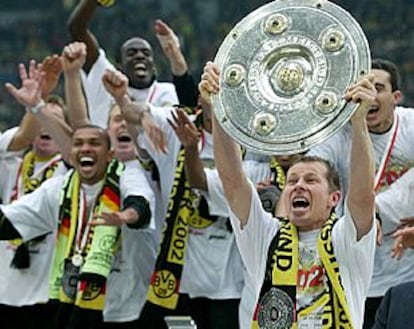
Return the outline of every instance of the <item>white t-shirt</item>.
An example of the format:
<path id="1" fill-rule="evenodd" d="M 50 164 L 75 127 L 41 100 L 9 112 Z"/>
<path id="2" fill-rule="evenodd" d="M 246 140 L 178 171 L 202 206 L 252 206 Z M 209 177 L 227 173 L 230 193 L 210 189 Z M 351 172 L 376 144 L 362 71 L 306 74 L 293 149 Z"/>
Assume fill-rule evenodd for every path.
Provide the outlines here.
<path id="1" fill-rule="evenodd" d="M 104 319 L 105 322 L 125 322 L 132 321 L 138 318 L 146 300 L 149 283 L 155 263 L 157 249 L 157 245 L 154 237 L 155 223 L 154 213 L 155 209 L 155 200 L 152 188 L 147 181 L 145 174 L 138 160 L 132 160 L 125 163 L 125 173 L 132 179 L 131 183 L 137 191 L 149 201 L 152 214 L 151 221 L 147 228 L 139 229 L 132 229 L 125 225 L 121 227 L 121 234 L 122 244 L 121 249 L 115 256 L 111 273 L 108 278 L 108 293 L 105 300 Z M 140 182 L 133 178 L 139 170 Z"/>
<path id="2" fill-rule="evenodd" d="M 55 233 L 52 229 L 47 236 L 42 241 L 29 243 L 28 248 L 30 256 L 30 267 L 26 269 L 20 269 L 12 268 L 10 265 L 15 255 L 15 251 L 17 247 L 13 242 L 3 241 L 0 242 L 0 278 L 5 284 L 0 284 L 0 303 L 15 306 L 31 305 L 37 303 L 45 303 L 48 299 L 49 284 L 48 277 L 55 243 L 54 234 Z M 0 171 L 0 181 L 4 183 L 3 198 L 3 204 L 9 203 L 11 192 L 16 182 L 16 177 L 22 158 L 10 155 L 2 160 L 2 167 L 7 165 L 8 172 Z M 54 177 L 63 175 L 68 171 L 62 160 L 54 171 Z M 34 176 L 43 172 L 45 162 L 35 164 Z M 16 155 L 16 152 L 11 153 Z"/>
<path id="3" fill-rule="evenodd" d="M 108 121 L 108 116 L 111 106 L 115 102 L 110 94 L 106 90 L 102 82 L 102 77 L 106 69 L 115 69 L 114 67 L 107 58 L 104 50 L 100 49 L 98 58 L 87 75 L 82 71 L 82 80 L 87 100 L 89 112 L 89 116 L 92 123 L 100 126 L 106 129 Z M 149 88 L 142 89 L 128 88 L 129 94 L 137 101 L 146 102 L 155 106 L 161 107 L 179 104 L 178 98 L 173 84 L 165 82 L 159 82 L 155 81 Z"/>
<path id="4" fill-rule="evenodd" d="M 395 111 L 399 121 L 399 126 L 390 158 L 385 169 L 386 184 L 382 185 L 377 193 L 376 204 L 379 209 L 387 206 L 383 203 L 396 204 L 398 199 L 394 197 L 394 193 L 384 193 L 396 183 L 407 170 L 414 166 L 414 149 L 413 145 L 414 135 L 414 109 L 410 108 L 397 107 Z M 368 296 L 373 297 L 383 296 L 388 289 L 394 285 L 412 280 L 414 276 L 414 250 L 407 250 L 403 258 L 397 261 L 391 257 L 391 248 L 393 239 L 389 236 L 383 238 L 383 245 L 376 248 L 373 276 Z M 309 151 L 307 155 L 316 155 L 329 160 L 338 171 L 341 179 L 342 195 L 345 195 L 348 189 L 348 182 L 349 176 L 348 172 L 350 156 L 351 125 L 347 125 L 327 141 Z M 384 153 L 392 137 L 394 129 L 382 134 L 370 133 L 374 151 L 376 167 L 378 169 Z M 400 218 L 393 218 L 384 213 L 382 217 L 383 232 L 388 233 L 396 229 Z M 407 210 L 403 213 L 414 215 L 412 204 L 406 202 Z M 337 209 L 338 214 L 342 212 L 342 206 Z"/>
<path id="5" fill-rule="evenodd" d="M 8 148 L 14 136 L 18 132 L 19 127 L 14 127 L 3 132 L 0 136 L 0 197 L 3 204 L 9 203 L 12 191 L 16 183 L 16 178 L 19 167 L 22 159 L 23 151 L 15 152 L 11 152 L 7 151 Z"/>
<path id="6" fill-rule="evenodd" d="M 345 215 L 338 220 L 332 232 L 332 241 L 336 258 L 340 269 L 341 278 L 351 315 L 351 320 L 355 328 L 362 328 L 364 303 L 372 272 L 375 247 L 375 232 L 374 225 L 370 232 L 358 241 L 356 237 L 356 230 L 349 212 L 345 208 Z M 252 280 L 254 295 L 257 302 L 264 277 L 269 246 L 279 228 L 279 222 L 268 213 L 263 210 L 257 193 L 253 190 L 250 211 L 247 225 L 241 230 L 239 219 L 230 211 L 232 223 L 241 255 L 249 276 Z M 242 328 L 249 328 L 250 322 L 242 324 Z"/>
<path id="7" fill-rule="evenodd" d="M 208 187 L 208 193 L 204 193 L 204 194 L 209 206 L 210 213 L 220 216 L 227 217 L 229 216 L 229 208 L 224 193 L 223 186 L 216 169 L 210 169 L 206 168 L 205 171 Z M 255 281 L 248 275 L 243 265 L 243 279 L 244 283 L 241 295 L 241 299 L 239 307 L 239 323 L 241 328 L 250 328 L 250 321 L 255 304 L 256 297 L 254 293 L 253 283 Z M 243 170 L 247 177 L 255 184 L 270 179 L 272 174 L 268 162 L 259 162 L 252 160 L 247 161 L 243 161 Z"/>
<path id="8" fill-rule="evenodd" d="M 2 205 L 1 208 L 6 217 L 10 220 L 22 237 L 25 242 L 37 236 L 56 230 L 59 208 L 59 201 L 60 193 L 64 179 L 64 175 L 50 179 L 43 183 L 37 190 L 30 194 L 22 197 L 12 204 L 6 206 Z M 133 263 L 132 269 L 126 267 L 131 265 L 130 257 L 135 257 L 134 250 L 140 247 L 135 245 L 133 250 L 134 239 L 126 238 L 123 242 L 122 256 L 116 256 L 126 261 L 118 269 L 120 272 L 113 271 L 108 278 L 107 294 L 104 314 L 111 317 L 109 321 L 127 321 L 135 319 L 139 317 L 140 307 L 136 300 L 143 299 L 145 302 L 146 290 L 144 295 L 135 296 L 131 302 L 131 295 L 140 290 L 139 285 L 146 285 L 147 277 L 138 277 L 137 271 L 132 276 L 129 271 L 134 271 L 138 268 L 138 264 Z M 153 214 L 155 207 L 153 194 L 143 173 L 134 167 L 127 165 L 120 179 L 121 201 L 130 195 L 141 196 L 148 200 Z M 112 274 L 119 275 L 118 280 L 110 278 Z M 91 195 L 95 193 L 91 188 L 87 194 Z M 48 298 L 48 289 L 45 293 L 46 302 Z M 154 227 L 154 222 L 152 218 L 150 227 Z M 135 277 L 133 281 L 127 280 L 131 277 Z M 99 183 L 94 188 L 99 189 Z M 94 198 L 88 198 L 90 203 Z M 125 281 L 123 275 L 125 269 Z"/>
<path id="9" fill-rule="evenodd" d="M 191 298 L 200 297 L 215 299 L 227 299 L 240 298 L 243 282 L 241 261 L 234 240 L 234 236 L 226 229 L 226 218 L 221 218 L 216 222 L 206 228 L 190 227 L 185 262 L 181 279 L 180 292 L 189 294 Z M 161 108 L 151 107 L 151 113 L 155 121 L 165 133 L 168 144 L 168 154 L 157 153 L 151 147 L 146 139 L 141 137 L 138 142 L 147 150 L 159 169 L 163 210 L 157 223 L 161 227 L 165 220 L 168 202 L 176 168 L 178 154 L 181 144 L 166 118 L 172 119 L 171 112 Z M 213 153 L 212 137 L 208 132 L 204 132 L 204 142 L 200 155 L 201 159 L 212 159 Z M 210 210 L 210 214 L 226 217 L 215 212 Z"/>
<path id="10" fill-rule="evenodd" d="M 384 296 L 389 287 L 413 280 L 414 272 L 414 250 L 409 248 L 404 251 L 403 257 L 399 260 L 391 257 L 391 252 L 395 239 L 389 233 L 394 231 L 399 224 L 399 219 L 406 217 L 412 217 L 414 213 L 414 168 L 412 168 L 391 185 L 390 188 L 378 194 L 376 200 L 378 211 L 382 221 L 383 237 L 381 246 L 377 246 L 374 265 L 374 272 L 369 294 L 370 297 Z"/>

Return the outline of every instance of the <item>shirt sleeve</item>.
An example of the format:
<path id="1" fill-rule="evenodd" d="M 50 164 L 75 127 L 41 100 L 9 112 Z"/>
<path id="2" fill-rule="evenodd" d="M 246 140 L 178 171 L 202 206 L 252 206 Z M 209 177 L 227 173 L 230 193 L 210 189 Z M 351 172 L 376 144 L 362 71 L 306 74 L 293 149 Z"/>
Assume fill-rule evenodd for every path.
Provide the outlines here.
<path id="1" fill-rule="evenodd" d="M 252 183 L 250 183 L 252 191 L 251 206 L 247 224 L 242 229 L 239 218 L 229 209 L 230 217 L 239 250 L 248 273 L 254 277 L 258 278 L 258 282 L 262 283 L 264 275 L 268 251 L 271 241 L 275 236 L 279 228 L 279 223 L 277 219 L 273 218 L 271 214 L 267 212 L 263 209 L 258 195 Z"/>
<path id="2" fill-rule="evenodd" d="M 11 142 L 13 139 L 19 128 L 20 127 L 14 127 L 9 129 L 8 129 L 1 134 L 0 137 L 0 154 L 4 154 L 7 152 Z"/>
<path id="3" fill-rule="evenodd" d="M 121 194 L 122 200 L 126 199 L 130 196 L 139 196 L 144 198 L 149 204 L 152 216 L 148 227 L 155 230 L 155 221 L 154 217 L 155 211 L 155 197 L 152 189 L 138 160 L 134 160 L 132 161 L 125 162 L 125 168 L 123 173 L 120 178 Z"/>
<path id="4" fill-rule="evenodd" d="M 62 187 L 63 176 L 60 176 L 51 178 L 43 183 L 40 187 L 33 192 L 23 196 L 14 202 L 8 205 L 0 205 L 2 211 L 22 237 L 23 241 L 28 241 L 38 236 L 52 232 L 57 228 L 58 220 L 59 205 L 60 191 Z"/>

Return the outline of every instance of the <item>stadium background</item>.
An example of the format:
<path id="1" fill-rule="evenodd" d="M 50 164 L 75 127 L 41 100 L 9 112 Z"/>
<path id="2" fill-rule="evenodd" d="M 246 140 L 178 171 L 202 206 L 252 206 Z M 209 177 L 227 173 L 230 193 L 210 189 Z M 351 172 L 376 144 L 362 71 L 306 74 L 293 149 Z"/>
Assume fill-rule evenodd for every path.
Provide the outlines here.
<path id="1" fill-rule="evenodd" d="M 181 39 L 183 49 L 195 77 L 199 77 L 203 64 L 214 57 L 216 50 L 231 27 L 249 12 L 270 1 L 248 0 L 118 0 L 113 7 L 100 9 L 94 17 L 91 28 L 101 44 L 107 51 L 110 57 L 114 58 L 121 42 L 132 36 L 141 36 L 151 41 L 154 46 L 160 80 L 170 80 L 170 75 L 167 64 L 154 37 L 153 23 L 156 18 L 162 18 L 174 29 Z M 52 53 L 60 53 L 62 48 L 69 40 L 66 23 L 71 10 L 78 0 L 0 0 L 0 131 L 18 123 L 24 110 L 5 92 L 4 82 L 18 83 L 17 66 L 20 62 L 26 63 L 32 58 L 39 60 Z M 362 25 L 370 44 L 372 56 L 388 58 L 398 64 L 402 74 L 402 88 L 405 105 L 412 105 L 414 101 L 414 18 L 414 0 L 334 0 L 333 2 L 347 9 Z M 56 92 L 62 95 L 62 87 Z"/>

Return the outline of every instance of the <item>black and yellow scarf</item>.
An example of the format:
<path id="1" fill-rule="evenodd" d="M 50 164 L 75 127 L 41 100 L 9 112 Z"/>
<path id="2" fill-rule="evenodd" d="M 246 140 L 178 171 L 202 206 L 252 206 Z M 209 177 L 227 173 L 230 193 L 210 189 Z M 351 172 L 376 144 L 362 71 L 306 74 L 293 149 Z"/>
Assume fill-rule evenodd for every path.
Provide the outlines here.
<path id="1" fill-rule="evenodd" d="M 103 310 L 106 290 L 106 279 L 110 272 L 114 252 L 116 247 L 119 234 L 119 228 L 114 226 L 94 226 L 90 228 L 85 249 L 82 254 L 85 260 L 83 265 L 79 269 L 79 273 L 65 273 L 66 269 L 65 264 L 69 263 L 75 252 L 75 243 L 77 226 L 82 224 L 78 218 L 80 199 L 80 178 L 78 172 L 74 171 L 67 178 L 61 191 L 59 215 L 59 226 L 50 280 L 50 299 L 69 304 L 73 304 L 79 308 L 93 310 Z M 115 212 L 120 210 L 120 177 L 124 169 L 124 165 L 116 160 L 112 160 L 108 165 L 104 179 L 104 183 L 93 210 L 96 215 L 104 212 Z M 76 291 L 73 295 L 67 294 L 74 286 Z M 75 284 L 70 286 L 70 282 Z"/>
<path id="2" fill-rule="evenodd" d="M 196 228 L 205 228 L 212 224 L 216 218 L 208 216 L 202 207 L 203 203 L 199 196 L 193 192 L 187 181 L 184 168 L 185 160 L 185 151 L 182 146 L 178 155 L 172 190 L 170 194 L 165 224 L 163 228 L 163 237 L 148 291 L 147 300 L 151 303 L 165 309 L 175 310 L 179 297 L 179 288 L 184 264 L 190 225 Z M 188 108 L 183 109 L 189 114 L 195 114 L 194 124 L 200 129 L 202 129 L 202 110 L 198 110 L 194 113 Z"/>
<path id="3" fill-rule="evenodd" d="M 322 324 L 324 329 L 339 328 L 353 328 L 345 293 L 340 279 L 339 267 L 334 254 L 331 233 L 337 219 L 334 213 L 322 227 L 317 244 L 320 257 L 327 276 L 328 289 L 319 298 L 316 302 L 304 309 L 296 311 L 296 291 L 299 263 L 299 242 L 297 228 L 287 220 L 282 221 L 279 231 L 271 243 L 269 250 L 264 281 L 261 290 L 258 304 L 254 314 L 252 328 L 297 328 L 297 322 L 298 318 L 305 316 L 322 307 Z"/>
<path id="4" fill-rule="evenodd" d="M 186 179 L 184 167 L 185 155 L 185 150 L 182 148 L 179 152 L 172 190 L 170 194 L 165 224 L 163 230 L 163 236 L 153 275 L 152 276 L 147 297 L 148 301 L 163 308 L 172 309 L 176 308 L 179 296 L 179 292 L 180 280 L 184 264 L 189 230 L 189 221 L 191 217 L 196 215 L 194 204 L 196 197 L 192 191 Z"/>
<path id="5" fill-rule="evenodd" d="M 282 191 L 285 185 L 286 181 L 286 174 L 283 168 L 282 167 L 274 157 L 272 157 L 269 164 L 271 172 L 272 172 L 273 176 L 272 184 L 273 184 L 281 191 Z"/>
<path id="6" fill-rule="evenodd" d="M 46 158 L 40 158 L 35 155 L 33 151 L 29 151 L 25 155 L 18 171 L 16 182 L 11 195 L 11 203 L 23 195 L 31 193 L 35 190 L 46 180 L 50 178 L 54 175 L 55 171 L 62 159 L 59 154 Z M 24 243 L 21 239 L 10 240 L 9 243 L 16 247 L 15 254 L 11 262 L 10 267 L 18 269 L 30 268 L 30 260 L 29 245 L 43 240 L 45 235 L 40 236 L 40 237 Z M 38 162 L 45 162 L 45 163 L 41 170 L 34 175 L 35 164 Z"/>

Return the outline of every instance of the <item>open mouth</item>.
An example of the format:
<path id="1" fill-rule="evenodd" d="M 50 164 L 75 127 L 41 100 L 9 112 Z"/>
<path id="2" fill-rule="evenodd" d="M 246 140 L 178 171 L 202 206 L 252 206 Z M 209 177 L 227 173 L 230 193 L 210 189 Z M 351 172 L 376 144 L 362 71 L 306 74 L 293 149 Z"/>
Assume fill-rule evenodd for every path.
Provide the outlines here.
<path id="1" fill-rule="evenodd" d="M 131 136 L 128 134 L 123 134 L 119 136 L 118 137 L 118 142 L 123 143 L 127 143 L 131 142 Z"/>
<path id="2" fill-rule="evenodd" d="M 379 108 L 380 107 L 372 107 L 368 112 L 368 114 L 373 114 L 378 112 Z"/>
<path id="3" fill-rule="evenodd" d="M 309 201 L 306 198 L 302 197 L 295 197 L 292 202 L 292 206 L 294 209 L 298 209 L 300 208 L 304 209 L 309 207 L 310 205 Z"/>
<path id="4" fill-rule="evenodd" d="M 45 133 L 43 133 L 42 135 L 41 133 L 40 139 L 43 140 L 47 140 L 47 141 L 51 140 L 51 136 Z"/>
<path id="5" fill-rule="evenodd" d="M 79 163 L 82 168 L 87 168 L 91 167 L 95 164 L 95 160 L 92 157 L 84 156 L 79 159 Z"/>
<path id="6" fill-rule="evenodd" d="M 134 70 L 136 74 L 141 75 L 147 74 L 148 70 L 148 68 L 146 64 L 141 62 L 134 64 Z"/>

